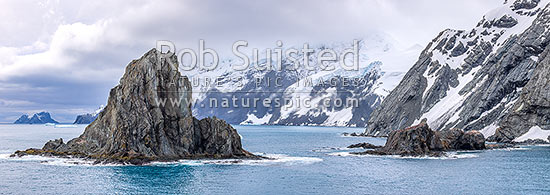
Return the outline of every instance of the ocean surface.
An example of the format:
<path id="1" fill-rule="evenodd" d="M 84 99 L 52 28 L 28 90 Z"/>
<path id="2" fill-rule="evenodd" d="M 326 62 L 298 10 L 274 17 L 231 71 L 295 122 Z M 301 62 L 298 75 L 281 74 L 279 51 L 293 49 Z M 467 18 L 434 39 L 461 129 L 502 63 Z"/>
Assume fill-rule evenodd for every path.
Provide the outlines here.
<path id="1" fill-rule="evenodd" d="M 86 126 L 80 125 L 75 128 L 56 128 L 52 126 L 34 125 L 13 125 L 1 124 L 0 129 L 0 194 L 96 194 L 130 193 L 149 194 L 346 194 L 550 194 L 550 146 L 531 146 L 516 149 L 450 153 L 448 158 L 413 158 L 365 156 L 349 155 L 348 145 L 361 142 L 368 142 L 382 146 L 386 140 L 379 138 L 342 137 L 341 132 L 360 132 L 364 129 L 351 128 L 263 126 L 235 126 L 241 135 L 244 148 L 254 153 L 272 157 L 276 160 L 249 160 L 236 163 L 220 160 L 191 161 L 187 160 L 173 163 L 155 163 L 145 166 L 91 165 L 90 162 L 74 159 L 51 158 L 32 156 L 20 158 L 9 158 L 10 153 L 32 147 L 41 148 L 46 141 L 60 137 L 67 141 L 81 134 Z"/>

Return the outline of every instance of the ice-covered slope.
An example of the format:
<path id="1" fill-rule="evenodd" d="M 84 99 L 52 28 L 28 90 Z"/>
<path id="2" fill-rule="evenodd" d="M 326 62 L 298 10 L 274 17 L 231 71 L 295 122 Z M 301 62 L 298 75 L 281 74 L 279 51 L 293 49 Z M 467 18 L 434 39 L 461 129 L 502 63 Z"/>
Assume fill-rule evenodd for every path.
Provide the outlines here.
<path id="1" fill-rule="evenodd" d="M 427 47 L 421 54 L 418 60 L 395 89 L 390 93 L 381 105 L 374 111 L 368 123 L 366 133 L 370 135 L 387 135 L 390 131 L 403 128 L 426 118 L 430 126 L 438 130 L 456 127 L 468 130 L 476 129 L 481 131 L 487 136 L 491 136 L 500 127 L 500 123 L 518 99 L 524 86 L 529 82 L 537 65 L 537 60 L 548 44 L 548 27 L 550 23 L 549 16 L 548 0 L 519 0 L 515 1 L 507 1 L 500 7 L 486 14 L 475 28 L 468 31 L 448 29 L 440 33 Z"/>
<path id="2" fill-rule="evenodd" d="M 283 70 L 260 70 L 250 67 L 243 71 L 236 71 L 232 69 L 233 64 L 242 62 L 232 58 L 223 60 L 215 70 L 184 73 L 190 76 L 193 84 L 194 112 L 199 117 L 217 116 L 233 124 L 266 124 L 299 125 L 348 126 L 365 126 L 371 112 L 398 83 L 421 51 L 418 46 L 405 49 L 397 48 L 395 43 L 390 37 L 383 34 L 372 34 L 361 39 L 359 43 L 359 71 L 345 71 L 338 64 L 334 70 L 320 70 L 315 54 L 310 56 L 309 60 L 315 69 L 309 70 L 302 66 L 294 70 L 285 69 L 296 65 L 291 61 L 283 57 Z M 332 49 L 339 53 L 345 49 L 352 47 L 352 41 L 344 43 L 318 44 L 310 46 L 317 52 L 326 48 Z M 220 106 L 224 97 L 230 100 L 237 97 L 238 107 L 231 105 L 227 107 Z M 204 77 L 212 80 L 219 76 L 223 78 L 218 85 L 204 86 Z M 256 98 L 261 99 L 256 106 L 243 107 L 239 101 L 248 99 L 252 102 Z M 342 100 L 344 104 L 353 99 L 358 99 L 358 106 L 353 106 L 353 102 L 343 106 L 336 106 L 332 105 L 336 99 Z M 280 105 L 263 106 L 260 101 L 266 99 L 281 100 Z M 346 85 L 341 82 L 345 79 L 357 79 L 364 82 L 359 85 Z M 331 100 L 331 106 L 327 107 L 320 104 L 327 99 Z M 211 99 L 216 99 L 218 104 L 216 108 L 211 108 Z M 266 64 L 265 54 L 259 55 L 265 57 L 259 61 L 261 66 Z M 259 77 L 263 80 L 261 84 L 255 83 Z M 297 57 L 301 62 L 304 55 L 298 55 Z M 309 99 L 308 105 L 304 105 L 304 99 Z M 336 85 L 328 84 L 332 81 L 338 81 Z M 268 79 L 272 80 L 270 84 L 265 84 Z M 273 84 L 278 77 L 278 85 Z M 293 103 L 283 101 L 286 99 L 293 101 Z M 299 106 L 296 101 L 302 101 Z M 312 84 L 306 86 L 308 82 Z"/>

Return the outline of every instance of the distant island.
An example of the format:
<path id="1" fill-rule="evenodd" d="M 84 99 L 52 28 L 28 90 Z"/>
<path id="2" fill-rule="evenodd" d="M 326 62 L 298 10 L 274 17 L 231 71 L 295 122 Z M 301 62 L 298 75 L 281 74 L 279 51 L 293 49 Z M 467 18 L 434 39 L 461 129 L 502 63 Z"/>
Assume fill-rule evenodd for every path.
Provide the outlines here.
<path id="1" fill-rule="evenodd" d="M 90 113 L 79 115 L 77 117 L 73 123 L 74 124 L 89 124 L 95 120 L 98 116 L 101 111 L 102 111 L 104 107 L 105 106 L 101 105 L 98 110 L 97 109 L 94 113 Z"/>
<path id="2" fill-rule="evenodd" d="M 29 118 L 29 115 L 25 114 L 15 121 L 14 124 L 40 124 L 53 123 L 57 124 L 60 122 L 58 122 L 51 118 L 51 117 L 50 113 L 44 111 L 44 112 L 37 113 L 33 114 L 33 116 Z"/>

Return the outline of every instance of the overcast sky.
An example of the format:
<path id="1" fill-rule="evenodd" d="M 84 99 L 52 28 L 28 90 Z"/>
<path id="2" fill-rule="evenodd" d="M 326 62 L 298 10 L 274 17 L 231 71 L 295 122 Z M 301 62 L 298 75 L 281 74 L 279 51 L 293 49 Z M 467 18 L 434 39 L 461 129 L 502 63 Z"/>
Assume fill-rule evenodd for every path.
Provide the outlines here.
<path id="1" fill-rule="evenodd" d="M 0 8 L 0 122 L 12 122 L 22 114 L 46 110 L 53 114 L 53 118 L 61 122 L 72 122 L 77 114 L 91 112 L 106 102 L 109 90 L 117 84 L 125 66 L 131 61 L 155 46 L 156 40 L 173 40 L 178 47 L 196 47 L 199 39 L 205 39 L 208 47 L 230 51 L 231 45 L 235 40 L 246 40 L 252 45 L 260 47 L 274 47 L 275 41 L 281 40 L 288 45 L 301 44 L 305 42 L 316 43 L 348 42 L 355 38 L 361 38 L 373 33 L 383 33 L 393 37 L 400 47 L 408 47 L 418 44 L 424 46 L 441 31 L 447 28 L 460 29 L 470 29 L 480 20 L 483 14 L 503 3 L 503 0 L 359 0 L 259 1 L 255 0 L 219 1 L 200 0 L 168 1 L 151 1 L 77 0 L 57 1 L 1 0 Z"/>

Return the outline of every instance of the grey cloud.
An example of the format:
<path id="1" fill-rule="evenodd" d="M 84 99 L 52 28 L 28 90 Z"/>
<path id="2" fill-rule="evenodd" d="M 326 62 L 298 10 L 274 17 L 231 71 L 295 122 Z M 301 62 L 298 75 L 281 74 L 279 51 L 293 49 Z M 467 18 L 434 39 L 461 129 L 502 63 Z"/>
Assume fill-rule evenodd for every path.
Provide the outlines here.
<path id="1" fill-rule="evenodd" d="M 125 66 L 133 59 L 138 57 L 155 45 L 155 40 L 172 40 L 180 47 L 197 48 L 198 39 L 207 39 L 207 46 L 223 50 L 219 53 L 228 53 L 234 41 L 243 39 L 258 47 L 273 47 L 276 40 L 283 40 L 286 45 L 295 45 L 307 42 L 330 42 L 347 41 L 364 36 L 372 32 L 383 32 L 389 34 L 405 46 L 416 44 L 425 44 L 444 28 L 468 28 L 476 24 L 483 14 L 503 2 L 500 0 L 465 0 L 461 1 L 421 0 L 410 1 L 394 0 L 355 0 L 339 1 L 321 0 L 299 1 L 259 1 L 247 0 L 225 1 L 196 0 L 178 1 L 107 1 L 67 1 L 48 3 L 15 0 L 0 2 L 0 15 L 3 19 L 0 23 L 0 47 L 21 48 L 39 41 L 49 44 L 60 25 L 68 25 L 79 23 L 89 26 L 96 24 L 105 24 L 92 27 L 98 28 L 99 38 L 81 43 L 67 38 L 70 42 L 53 49 L 59 52 L 54 55 L 54 63 L 42 66 L 38 61 L 31 72 L 0 78 L 0 98 L 3 102 L 0 106 L 0 122 L 10 122 L 16 116 L 26 112 L 41 110 L 49 110 L 62 121 L 69 122 L 79 112 L 91 111 L 101 104 L 105 103 L 110 88 L 117 84 Z M 29 51 L 24 54 L 41 53 L 45 49 L 36 47 L 34 51 Z M 90 32 L 82 32 L 73 35 L 77 37 Z M 63 66 L 55 66 L 57 62 L 61 63 L 67 61 Z M 25 86 L 20 88 L 1 86 Z M 12 10 L 25 10 L 23 13 Z M 0 64 L 4 69 L 7 64 Z"/>

